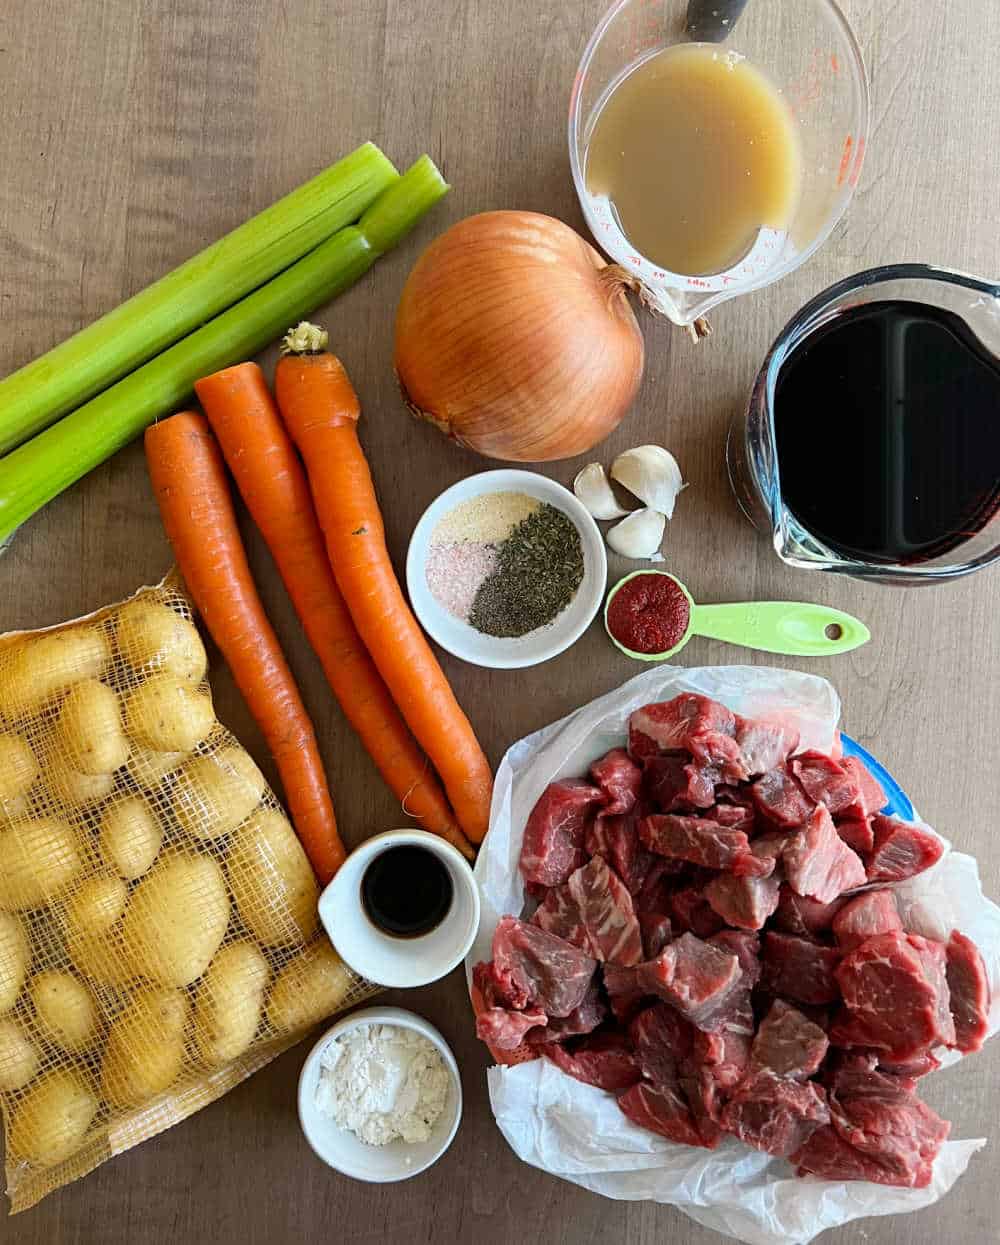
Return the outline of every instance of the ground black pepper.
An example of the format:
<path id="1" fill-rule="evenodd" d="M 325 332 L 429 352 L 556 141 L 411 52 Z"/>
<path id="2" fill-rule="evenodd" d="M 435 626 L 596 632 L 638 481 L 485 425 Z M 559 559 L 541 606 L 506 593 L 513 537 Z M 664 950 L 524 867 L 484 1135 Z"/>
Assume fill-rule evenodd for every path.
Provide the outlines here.
<path id="1" fill-rule="evenodd" d="M 576 526 L 561 510 L 544 503 L 515 527 L 499 547 L 496 568 L 478 588 L 469 617 L 470 624 L 482 633 L 497 637 L 508 638 L 523 636 L 553 621 L 571 603 L 584 577 L 584 560 L 581 540 Z"/>

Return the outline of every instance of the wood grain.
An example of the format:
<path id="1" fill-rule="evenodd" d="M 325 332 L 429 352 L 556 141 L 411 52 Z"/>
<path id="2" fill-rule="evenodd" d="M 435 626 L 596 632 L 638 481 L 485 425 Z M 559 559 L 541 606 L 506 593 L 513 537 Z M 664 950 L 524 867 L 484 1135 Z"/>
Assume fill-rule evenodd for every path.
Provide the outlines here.
<path id="1" fill-rule="evenodd" d="M 605 1 L 459 0 L 36 0 L 6 5 L 0 17 L 0 310 L 0 374 L 18 366 L 147 283 L 365 138 L 376 138 L 400 165 L 428 149 L 455 186 L 437 215 L 324 316 L 365 402 L 364 435 L 386 510 L 388 538 L 398 566 L 417 515 L 442 488 L 483 465 L 408 419 L 397 399 L 390 365 L 392 312 L 407 270 L 432 234 L 470 212 L 503 206 L 540 209 L 582 226 L 567 168 L 563 122 L 576 61 Z M 834 680 L 844 699 L 846 728 L 889 764 L 930 821 L 980 860 L 986 889 L 1000 895 L 1000 855 L 993 830 L 1000 801 L 1000 577 L 994 572 L 933 592 L 902 592 L 786 570 L 741 518 L 726 486 L 722 442 L 770 340 L 800 304 L 835 279 L 877 263 L 918 258 L 995 276 L 1000 270 L 996 226 L 1000 98 L 992 87 L 1000 8 L 989 0 L 955 0 L 945 5 L 846 0 L 872 72 L 875 126 L 863 181 L 851 211 L 813 262 L 778 286 L 718 311 L 713 340 L 697 348 L 664 324 L 646 321 L 649 367 L 634 413 L 603 449 L 604 457 L 648 439 L 669 444 L 692 482 L 667 536 L 670 564 L 704 601 L 777 596 L 821 599 L 867 619 L 875 640 L 858 654 L 810 667 Z M 432 988 L 397 998 L 442 1026 L 463 1067 L 466 1108 L 460 1139 L 433 1172 L 397 1187 L 356 1185 L 329 1173 L 309 1152 L 296 1127 L 293 1091 L 304 1051 L 296 1050 L 197 1117 L 0 1227 L 1 1245 L 164 1245 L 341 1238 L 353 1242 L 472 1241 L 492 1245 L 542 1238 L 556 1245 L 720 1240 L 669 1208 L 608 1202 L 520 1165 L 493 1126 L 485 1088 L 486 1057 L 472 1035 L 459 974 Z M 85 479 L 24 528 L 0 562 L 0 629 L 48 624 L 124 596 L 163 573 L 170 560 L 136 445 Z M 531 674 L 477 671 L 445 656 L 444 665 L 494 761 L 511 742 L 621 682 L 634 670 L 594 629 L 572 652 Z M 333 704 L 258 536 L 244 525 L 261 591 L 314 715 L 348 842 L 397 824 L 400 814 Z M 831 1245 L 931 1245 L 996 1241 L 996 1137 L 948 1199 L 916 1216 L 856 1224 L 822 1238 Z M 995 1131 L 1000 1049 L 996 1047 L 927 1084 L 927 1096 L 965 1138 Z M 211 670 L 221 714 L 273 776 L 255 729 L 217 658 Z M 689 664 L 740 660 L 733 650 L 695 639 L 684 654 Z M 550 473 L 568 484 L 580 463 L 562 463 Z"/>

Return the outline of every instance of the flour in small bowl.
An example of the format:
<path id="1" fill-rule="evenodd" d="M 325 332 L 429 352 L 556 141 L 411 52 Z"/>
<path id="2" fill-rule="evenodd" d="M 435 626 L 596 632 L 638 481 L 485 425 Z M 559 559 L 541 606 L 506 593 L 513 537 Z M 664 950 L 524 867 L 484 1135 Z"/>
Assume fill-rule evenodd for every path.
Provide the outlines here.
<path id="1" fill-rule="evenodd" d="M 380 1146 L 397 1139 L 412 1143 L 426 1141 L 444 1109 L 449 1085 L 449 1073 L 435 1045 L 414 1029 L 390 1025 L 361 1024 L 329 1042 L 323 1052 L 315 1099 L 316 1109 L 369 1145 Z"/>

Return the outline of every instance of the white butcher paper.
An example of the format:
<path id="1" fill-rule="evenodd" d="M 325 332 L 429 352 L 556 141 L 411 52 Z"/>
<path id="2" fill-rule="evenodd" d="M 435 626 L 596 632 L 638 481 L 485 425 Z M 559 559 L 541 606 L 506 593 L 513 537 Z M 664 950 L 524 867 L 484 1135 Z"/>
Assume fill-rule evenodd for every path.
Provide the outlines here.
<path id="1" fill-rule="evenodd" d="M 612 1095 L 573 1079 L 543 1058 L 514 1067 L 491 1067 L 486 1074 L 494 1118 L 514 1152 L 527 1163 L 607 1197 L 625 1201 L 646 1200 L 675 1206 L 700 1224 L 748 1245 L 806 1245 L 822 1232 L 861 1217 L 911 1212 L 933 1203 L 950 1190 L 986 1139 L 946 1142 L 935 1164 L 931 1186 L 922 1190 L 890 1188 L 867 1182 L 838 1182 L 795 1177 L 792 1166 L 727 1138 L 715 1152 L 677 1145 L 634 1125 L 620 1112 Z M 584 776 L 591 762 L 626 740 L 628 717 L 637 708 L 690 691 L 713 697 L 747 718 L 779 715 L 799 729 L 802 747 L 829 752 L 834 745 L 841 704 L 831 683 L 814 675 L 766 668 L 657 666 L 556 723 L 512 745 L 497 772 L 489 831 L 474 867 L 482 897 L 482 926 L 465 965 L 470 981 L 473 964 L 489 958 L 493 931 L 502 914 L 521 914 L 526 897 L 517 867 L 525 822 L 542 791 L 556 778 Z M 976 860 L 949 847 L 937 867 L 894 889 L 906 928 L 943 939 L 956 927 L 974 940 L 983 955 L 992 986 L 991 1037 L 1000 1027 L 1000 908 L 983 896 Z M 957 1052 L 937 1052 L 946 1065 L 960 1058 Z"/>

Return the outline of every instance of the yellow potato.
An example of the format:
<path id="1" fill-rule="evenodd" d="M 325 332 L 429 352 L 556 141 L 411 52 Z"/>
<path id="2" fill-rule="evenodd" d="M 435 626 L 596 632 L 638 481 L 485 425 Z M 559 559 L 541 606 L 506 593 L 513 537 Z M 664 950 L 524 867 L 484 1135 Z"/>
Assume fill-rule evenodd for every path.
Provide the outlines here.
<path id="1" fill-rule="evenodd" d="M 252 941 L 242 941 L 228 946 L 219 951 L 197 988 L 194 1018 L 194 1035 L 201 1058 L 211 1066 L 221 1066 L 235 1059 L 251 1045 L 261 1017 L 264 993 L 269 977 L 269 966 L 259 948 Z"/>
<path id="2" fill-rule="evenodd" d="M 143 746 L 160 751 L 192 751 L 210 732 L 216 720 L 210 697 L 186 681 L 170 674 L 156 674 L 128 694 L 126 705 L 126 728 L 128 733 Z"/>
<path id="3" fill-rule="evenodd" d="M 0 909 L 26 911 L 42 906 L 62 890 L 79 872 L 82 864 L 77 837 L 70 825 L 54 816 L 15 822 L 0 830 Z"/>
<path id="4" fill-rule="evenodd" d="M 45 765 L 37 801 L 40 806 L 47 809 L 68 806 L 75 808 L 84 808 L 100 803 L 109 796 L 114 788 L 114 775 L 110 773 L 86 774 L 73 767 L 67 760 L 60 756 L 53 756 Z"/>
<path id="5" fill-rule="evenodd" d="M 26 976 L 30 958 L 29 945 L 22 925 L 18 917 L 10 913 L 0 911 L 0 1015 L 9 1010 L 17 1000 Z"/>
<path id="6" fill-rule="evenodd" d="M 27 1161 L 37 1166 L 52 1166 L 65 1160 L 79 1149 L 98 1109 L 98 1101 L 89 1083 L 81 1073 L 67 1069 L 58 1069 L 47 1073 L 27 1092 L 14 1111 L 8 1134 L 10 1152 L 14 1158 Z"/>
<path id="7" fill-rule="evenodd" d="M 101 986 L 121 986 L 137 975 L 129 963 L 123 949 L 121 919 L 126 906 L 129 891 L 121 878 L 97 876 L 86 880 L 67 903 L 64 912 L 67 948 L 74 967 Z"/>
<path id="8" fill-rule="evenodd" d="M 248 754 L 238 745 L 223 748 L 209 756 L 194 757 L 188 761 L 178 775 L 173 792 L 173 812 L 178 825 L 193 838 L 209 841 L 229 833 L 244 821 L 258 804 L 265 789 L 264 777 Z"/>
<path id="9" fill-rule="evenodd" d="M 185 1051 L 185 1033 L 189 1012 L 189 1001 L 185 993 L 179 989 L 151 988 L 137 991 L 128 1005 L 112 1024 L 102 1065 L 102 1089 L 104 1098 L 114 1108 L 123 1109 L 140 1105 L 168 1089 L 181 1073 Z"/>
<path id="10" fill-rule="evenodd" d="M 36 1074 L 40 1060 L 39 1052 L 20 1026 L 11 1020 L 0 1020 L 0 1092 L 12 1092 L 24 1088 Z"/>
<path id="11" fill-rule="evenodd" d="M 125 766 L 125 771 L 136 785 L 143 791 L 153 792 L 159 789 L 166 778 L 180 767 L 187 754 L 183 752 L 163 752 L 150 749 L 137 745 L 133 745 L 131 754 Z"/>
<path id="12" fill-rule="evenodd" d="M 267 1018 L 273 1029 L 283 1033 L 304 1029 L 335 1012 L 344 1002 L 356 980 L 325 937 L 321 937 L 292 959 L 279 974 L 271 989 L 267 1005 Z"/>
<path id="13" fill-rule="evenodd" d="M 234 835 L 227 863 L 230 886 L 243 922 L 264 946 L 292 946 L 308 941 L 317 928 L 318 889 L 311 866 L 291 826 L 282 813 L 264 809 L 252 817 Z"/>
<path id="14" fill-rule="evenodd" d="M 162 985 L 187 986 L 203 974 L 220 946 L 229 921 L 230 904 L 221 867 L 209 857 L 193 854 L 176 853 L 162 858 L 137 886 L 128 905 L 123 924 L 123 936 L 130 962 L 138 973 Z"/>
<path id="15" fill-rule="evenodd" d="M 111 657 L 109 641 L 102 631 L 92 626 L 79 625 L 67 630 L 36 637 L 15 646 L 0 657 L 0 713 L 10 721 L 33 716 L 58 695 L 80 679 L 99 677 L 104 671 Z"/>
<path id="16" fill-rule="evenodd" d="M 0 805 L 6 805 L 23 797 L 35 780 L 39 771 L 37 761 L 31 748 L 25 739 L 17 735 L 0 734 Z"/>
<path id="17" fill-rule="evenodd" d="M 55 733 L 71 765 L 83 774 L 96 775 L 111 773 L 126 763 L 130 751 L 129 744 L 121 725 L 121 707 L 117 693 L 110 687 L 96 679 L 87 679 L 79 682 L 72 687 L 61 705 Z"/>
<path id="18" fill-rule="evenodd" d="M 107 866 L 126 879 L 135 880 L 147 872 L 154 862 L 162 844 L 163 828 L 155 812 L 142 796 L 131 795 L 114 802 L 104 811 L 101 823 L 99 840 L 102 857 Z"/>
<path id="19" fill-rule="evenodd" d="M 57 970 L 49 970 L 35 976 L 30 982 L 29 993 L 42 1032 L 56 1045 L 66 1051 L 74 1053 L 85 1051 L 93 1045 L 100 1033 L 100 1016 L 93 996 L 84 984 L 71 973 Z"/>
<path id="20" fill-rule="evenodd" d="M 194 624 L 165 604 L 152 601 L 137 600 L 127 604 L 118 612 L 115 624 L 115 638 L 119 652 L 133 668 L 159 670 L 193 683 L 199 683 L 204 677 L 207 666 L 207 657 L 199 634 Z"/>

